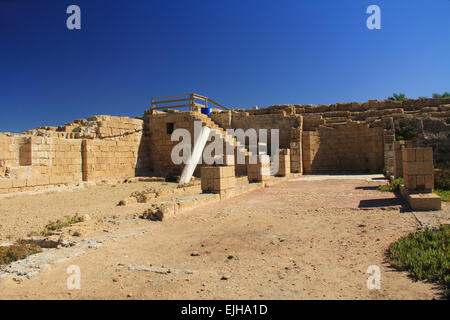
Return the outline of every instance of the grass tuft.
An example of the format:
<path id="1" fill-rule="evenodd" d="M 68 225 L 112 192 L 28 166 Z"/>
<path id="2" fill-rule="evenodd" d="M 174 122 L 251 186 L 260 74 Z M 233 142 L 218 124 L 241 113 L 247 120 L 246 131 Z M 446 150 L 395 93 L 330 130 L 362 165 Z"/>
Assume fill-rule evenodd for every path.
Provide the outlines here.
<path id="1" fill-rule="evenodd" d="M 151 198 L 155 198 L 159 196 L 160 194 L 160 193 L 151 188 L 148 188 L 148 189 L 141 191 L 137 191 L 132 193 L 131 196 L 132 197 L 136 198 L 138 203 L 146 203 L 151 194 L 154 196 Z"/>
<path id="2" fill-rule="evenodd" d="M 394 192 L 399 190 L 401 184 L 403 184 L 403 179 L 401 178 L 396 178 L 398 179 L 394 179 L 387 185 L 379 186 L 378 189 L 382 191 L 387 191 Z"/>
<path id="3" fill-rule="evenodd" d="M 42 236 L 49 236 L 53 235 L 62 229 L 66 227 L 72 226 L 74 224 L 80 222 L 78 215 L 77 213 L 76 215 L 72 216 L 73 217 L 67 216 L 63 220 L 59 219 L 55 221 L 51 222 L 45 226 L 45 229 L 41 233 Z"/>
<path id="4" fill-rule="evenodd" d="M 435 194 L 439 195 L 442 201 L 446 202 L 450 202 L 450 190 L 442 190 L 438 189 L 434 191 L 435 193 Z"/>

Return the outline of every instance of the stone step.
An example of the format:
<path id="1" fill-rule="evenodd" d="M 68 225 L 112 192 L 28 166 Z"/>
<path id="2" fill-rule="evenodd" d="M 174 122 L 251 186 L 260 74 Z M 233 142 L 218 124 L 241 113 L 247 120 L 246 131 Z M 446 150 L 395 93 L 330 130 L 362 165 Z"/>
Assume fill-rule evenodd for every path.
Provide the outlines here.
<path id="1" fill-rule="evenodd" d="M 242 147 L 244 148 L 245 156 L 249 156 L 253 155 L 247 148 L 244 144 L 243 146 L 240 142 L 238 142 L 236 138 L 230 135 L 226 132 L 226 130 L 221 127 L 207 116 L 202 114 L 195 114 L 195 116 L 201 120 L 202 124 L 203 125 L 208 127 L 211 129 L 215 130 L 219 130 L 222 135 L 222 136 L 225 140 L 225 137 L 233 141 L 234 141 L 234 146 L 235 148 Z"/>

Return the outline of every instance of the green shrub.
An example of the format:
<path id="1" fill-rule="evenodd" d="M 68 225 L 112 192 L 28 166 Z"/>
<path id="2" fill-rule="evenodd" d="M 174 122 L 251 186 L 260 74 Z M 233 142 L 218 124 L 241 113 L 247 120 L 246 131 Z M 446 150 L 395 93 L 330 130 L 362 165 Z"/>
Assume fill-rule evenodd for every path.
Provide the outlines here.
<path id="1" fill-rule="evenodd" d="M 445 295 L 450 298 L 450 251 L 449 247 L 450 237 L 450 225 L 445 225 L 436 230 L 420 231 L 401 238 L 397 241 L 389 246 L 387 254 L 390 264 L 395 268 L 401 271 L 408 271 L 415 280 L 424 280 L 438 283 L 443 286 Z"/>
<path id="2" fill-rule="evenodd" d="M 45 226 L 45 230 L 40 234 L 43 236 L 50 236 L 61 230 L 62 228 L 70 226 L 80 221 L 78 215 L 76 215 L 71 217 L 70 216 L 66 216 L 64 220 L 59 219 L 55 221 L 51 222 Z"/>
<path id="3" fill-rule="evenodd" d="M 436 99 L 437 98 L 443 98 L 450 97 L 450 93 L 446 92 L 445 92 L 442 94 L 435 93 L 431 96 Z"/>
<path id="4" fill-rule="evenodd" d="M 399 190 L 401 184 L 403 184 L 403 178 L 396 178 L 398 179 L 394 179 L 387 185 L 379 186 L 378 189 L 382 191 L 389 191 L 394 192 Z"/>
<path id="5" fill-rule="evenodd" d="M 439 195 L 442 201 L 446 202 L 450 202 L 450 190 L 446 190 L 436 189 L 434 192 L 438 195 Z"/>
<path id="6" fill-rule="evenodd" d="M 418 134 L 418 130 L 416 128 L 408 126 L 403 126 L 395 130 L 395 136 L 397 141 L 404 140 L 411 140 L 415 138 Z"/>
<path id="7" fill-rule="evenodd" d="M 406 97 L 404 93 L 400 93 L 398 94 L 394 93 L 392 97 L 388 97 L 388 100 L 397 101 L 402 101 L 406 99 Z"/>

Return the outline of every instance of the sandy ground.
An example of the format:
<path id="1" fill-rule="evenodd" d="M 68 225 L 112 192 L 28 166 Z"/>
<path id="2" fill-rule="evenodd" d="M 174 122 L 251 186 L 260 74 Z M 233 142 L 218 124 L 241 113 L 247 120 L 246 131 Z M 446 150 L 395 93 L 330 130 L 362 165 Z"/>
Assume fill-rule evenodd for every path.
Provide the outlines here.
<path id="1" fill-rule="evenodd" d="M 176 188 L 176 183 L 148 182 L 136 182 L 136 183 L 113 185 L 109 184 L 103 184 L 69 192 L 65 191 L 29 195 L 23 194 L 8 198 L 0 199 L 0 243 L 11 242 L 26 237 L 32 232 L 40 233 L 49 222 L 64 218 L 66 216 L 70 216 L 87 214 L 93 218 L 98 219 L 115 216 L 123 216 L 132 212 L 134 208 L 130 211 L 121 207 L 117 207 L 118 202 L 130 196 L 133 192 L 145 190 L 150 188 L 156 191 Z"/>
<path id="2" fill-rule="evenodd" d="M 114 203 L 130 193 L 135 186 L 97 187 L 90 191 L 76 192 L 64 195 L 30 196 L 10 199 L 8 210 L 10 218 L 15 209 L 21 208 L 21 215 L 39 216 L 38 212 L 44 213 L 43 208 L 58 207 L 68 212 L 83 209 L 95 218 L 76 227 L 84 234 L 79 241 L 96 238 L 101 239 L 98 246 L 88 247 L 59 263 L 51 263 L 47 269 L 29 279 L 10 279 L 0 282 L 0 299 L 7 299 L 419 299 L 439 298 L 440 291 L 432 284 L 412 281 L 406 273 L 393 271 L 385 261 L 385 251 L 391 242 L 417 229 L 418 223 L 413 214 L 401 210 L 401 204 L 393 194 L 376 190 L 376 186 L 385 182 L 378 179 L 369 181 L 355 177 L 351 179 L 309 179 L 305 177 L 241 195 L 237 197 L 197 208 L 164 222 L 152 222 L 136 218 L 136 213 L 146 205 L 121 208 L 113 207 Z M 81 273 L 81 290 L 67 290 L 67 268 L 71 265 L 79 266 Z M 369 276 L 366 271 L 372 264 L 381 268 L 381 290 L 369 290 L 366 283 Z M 83 201 L 92 204 L 79 208 Z M 65 247 L 51 252 L 64 252 Z M 62 197 L 57 203 L 54 197 Z"/>

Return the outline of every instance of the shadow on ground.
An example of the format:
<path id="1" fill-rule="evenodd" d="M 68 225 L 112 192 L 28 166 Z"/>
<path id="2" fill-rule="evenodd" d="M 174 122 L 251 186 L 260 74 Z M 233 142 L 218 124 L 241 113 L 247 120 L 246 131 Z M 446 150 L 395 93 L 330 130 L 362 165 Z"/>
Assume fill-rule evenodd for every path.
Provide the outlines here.
<path id="1" fill-rule="evenodd" d="M 382 199 L 375 199 L 361 200 L 359 204 L 358 208 L 379 208 L 386 207 L 399 206 L 403 206 L 402 202 L 400 201 L 396 198 L 386 198 Z"/>
<path id="2" fill-rule="evenodd" d="M 380 186 L 364 186 L 362 187 L 357 187 L 354 189 L 359 190 L 378 190 L 378 187 Z"/>

